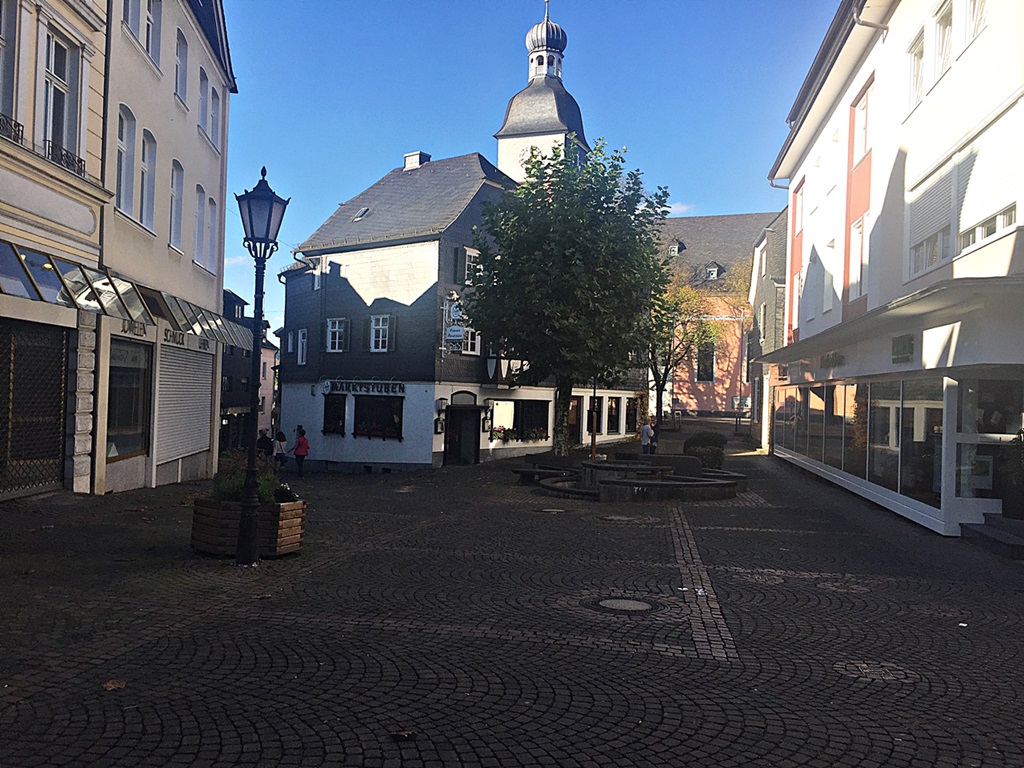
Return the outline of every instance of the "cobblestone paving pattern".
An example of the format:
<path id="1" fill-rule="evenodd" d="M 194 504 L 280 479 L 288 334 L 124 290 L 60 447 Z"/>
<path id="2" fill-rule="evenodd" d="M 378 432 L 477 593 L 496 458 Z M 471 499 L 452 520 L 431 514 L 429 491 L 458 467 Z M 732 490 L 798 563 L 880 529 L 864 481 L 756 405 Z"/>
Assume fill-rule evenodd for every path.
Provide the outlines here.
<path id="1" fill-rule="evenodd" d="M 299 489 L 311 502 L 303 553 L 241 570 L 226 561 L 196 557 L 187 548 L 191 498 L 207 487 L 196 484 L 89 499 L 60 493 L 3 504 L 0 514 L 0 766 L 401 766 L 431 768 L 464 766 L 1024 766 L 1024 568 L 955 540 L 941 538 L 771 459 L 739 454 L 729 466 L 750 473 L 752 490 L 735 500 L 703 504 L 599 505 L 544 497 L 516 484 L 506 462 L 408 475 L 309 477 Z"/>

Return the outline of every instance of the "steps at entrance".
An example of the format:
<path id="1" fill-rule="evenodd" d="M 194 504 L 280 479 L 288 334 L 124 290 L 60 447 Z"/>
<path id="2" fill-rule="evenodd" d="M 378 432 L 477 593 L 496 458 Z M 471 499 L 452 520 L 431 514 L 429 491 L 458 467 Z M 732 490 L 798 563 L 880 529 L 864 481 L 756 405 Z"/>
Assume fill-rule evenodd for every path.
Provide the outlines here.
<path id="1" fill-rule="evenodd" d="M 1024 561 L 1024 520 L 1006 518 L 999 514 L 985 514 L 985 523 L 961 524 L 961 531 L 963 538 L 1001 556 Z"/>

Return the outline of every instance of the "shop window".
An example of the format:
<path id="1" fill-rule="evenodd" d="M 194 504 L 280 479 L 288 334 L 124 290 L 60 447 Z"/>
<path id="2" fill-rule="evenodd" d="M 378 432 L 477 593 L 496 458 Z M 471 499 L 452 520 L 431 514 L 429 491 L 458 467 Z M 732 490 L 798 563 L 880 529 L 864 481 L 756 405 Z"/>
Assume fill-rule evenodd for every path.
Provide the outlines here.
<path id="1" fill-rule="evenodd" d="M 334 434 L 345 435 L 345 420 L 346 402 L 347 396 L 344 394 L 329 394 L 324 396 L 323 432 L 326 434 Z"/>
<path id="2" fill-rule="evenodd" d="M 825 385 L 824 391 L 823 438 L 823 458 L 825 463 L 838 469 L 843 469 L 843 444 L 845 405 L 844 399 L 846 387 L 842 385 Z"/>
<path id="3" fill-rule="evenodd" d="M 927 381 L 904 381 L 901 419 L 900 460 L 900 493 L 934 507 L 939 508 L 941 499 L 942 437 L 943 425 L 943 385 L 941 379 Z"/>
<path id="4" fill-rule="evenodd" d="M 867 435 L 869 404 L 869 385 L 865 383 L 847 385 L 845 388 L 843 462 L 843 471 L 861 478 L 866 478 L 867 466 Z"/>
<path id="5" fill-rule="evenodd" d="M 958 389 L 959 397 L 959 415 L 958 432 L 966 434 L 985 434 L 1008 435 L 1016 434 L 1022 425 L 1022 410 L 1024 410 L 1024 384 L 1020 380 L 969 379 L 961 381 Z"/>
<path id="6" fill-rule="evenodd" d="M 596 431 L 599 435 L 603 433 L 602 416 L 604 398 L 601 396 L 588 398 L 589 403 L 588 407 L 586 425 L 586 430 L 588 434 L 595 431 L 594 426 L 596 424 Z"/>
<path id="7" fill-rule="evenodd" d="M 107 407 L 107 434 L 106 457 L 108 462 L 144 454 L 148 450 L 151 401 L 150 385 L 151 375 L 151 348 L 147 345 L 129 342 L 111 338 L 109 381 Z"/>
<path id="8" fill-rule="evenodd" d="M 401 440 L 403 435 L 403 412 L 404 398 L 384 396 L 355 396 L 355 406 L 353 436 Z"/>
<path id="9" fill-rule="evenodd" d="M 624 428 L 627 433 L 635 432 L 638 427 L 637 423 L 639 412 L 638 401 L 636 397 L 627 398 L 625 413 L 625 426 Z"/>
<path id="10" fill-rule="evenodd" d="M 608 400 L 607 415 L 607 430 L 608 434 L 619 434 L 621 430 L 620 425 L 620 412 L 621 398 L 610 397 Z"/>
<path id="11" fill-rule="evenodd" d="M 546 440 L 548 436 L 549 400 L 515 400 L 514 405 L 513 421 L 517 435 L 524 440 Z"/>
<path id="12" fill-rule="evenodd" d="M 900 382 L 876 382 L 870 386 L 868 481 L 894 491 L 898 490 L 900 450 L 901 386 Z"/>

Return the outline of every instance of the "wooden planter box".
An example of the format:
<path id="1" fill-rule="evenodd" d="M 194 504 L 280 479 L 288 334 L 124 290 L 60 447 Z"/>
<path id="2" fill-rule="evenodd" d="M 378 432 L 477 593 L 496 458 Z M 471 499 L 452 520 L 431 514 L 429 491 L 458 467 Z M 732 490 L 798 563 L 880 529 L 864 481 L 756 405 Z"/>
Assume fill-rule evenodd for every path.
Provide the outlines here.
<path id="1" fill-rule="evenodd" d="M 197 498 L 194 502 L 191 547 L 196 553 L 235 557 L 241 511 L 241 503 Z M 303 539 L 306 502 L 301 500 L 292 502 L 261 504 L 258 511 L 258 556 L 269 558 L 300 551 Z"/>

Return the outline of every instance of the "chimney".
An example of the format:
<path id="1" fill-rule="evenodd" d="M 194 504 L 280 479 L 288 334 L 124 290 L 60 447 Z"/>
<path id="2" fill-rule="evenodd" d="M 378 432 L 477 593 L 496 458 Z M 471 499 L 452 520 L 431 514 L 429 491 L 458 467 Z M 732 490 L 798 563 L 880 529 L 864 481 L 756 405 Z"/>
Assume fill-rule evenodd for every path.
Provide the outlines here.
<path id="1" fill-rule="evenodd" d="M 431 157 L 428 153 L 420 151 L 408 153 L 404 154 L 404 170 L 413 170 L 430 161 Z"/>

